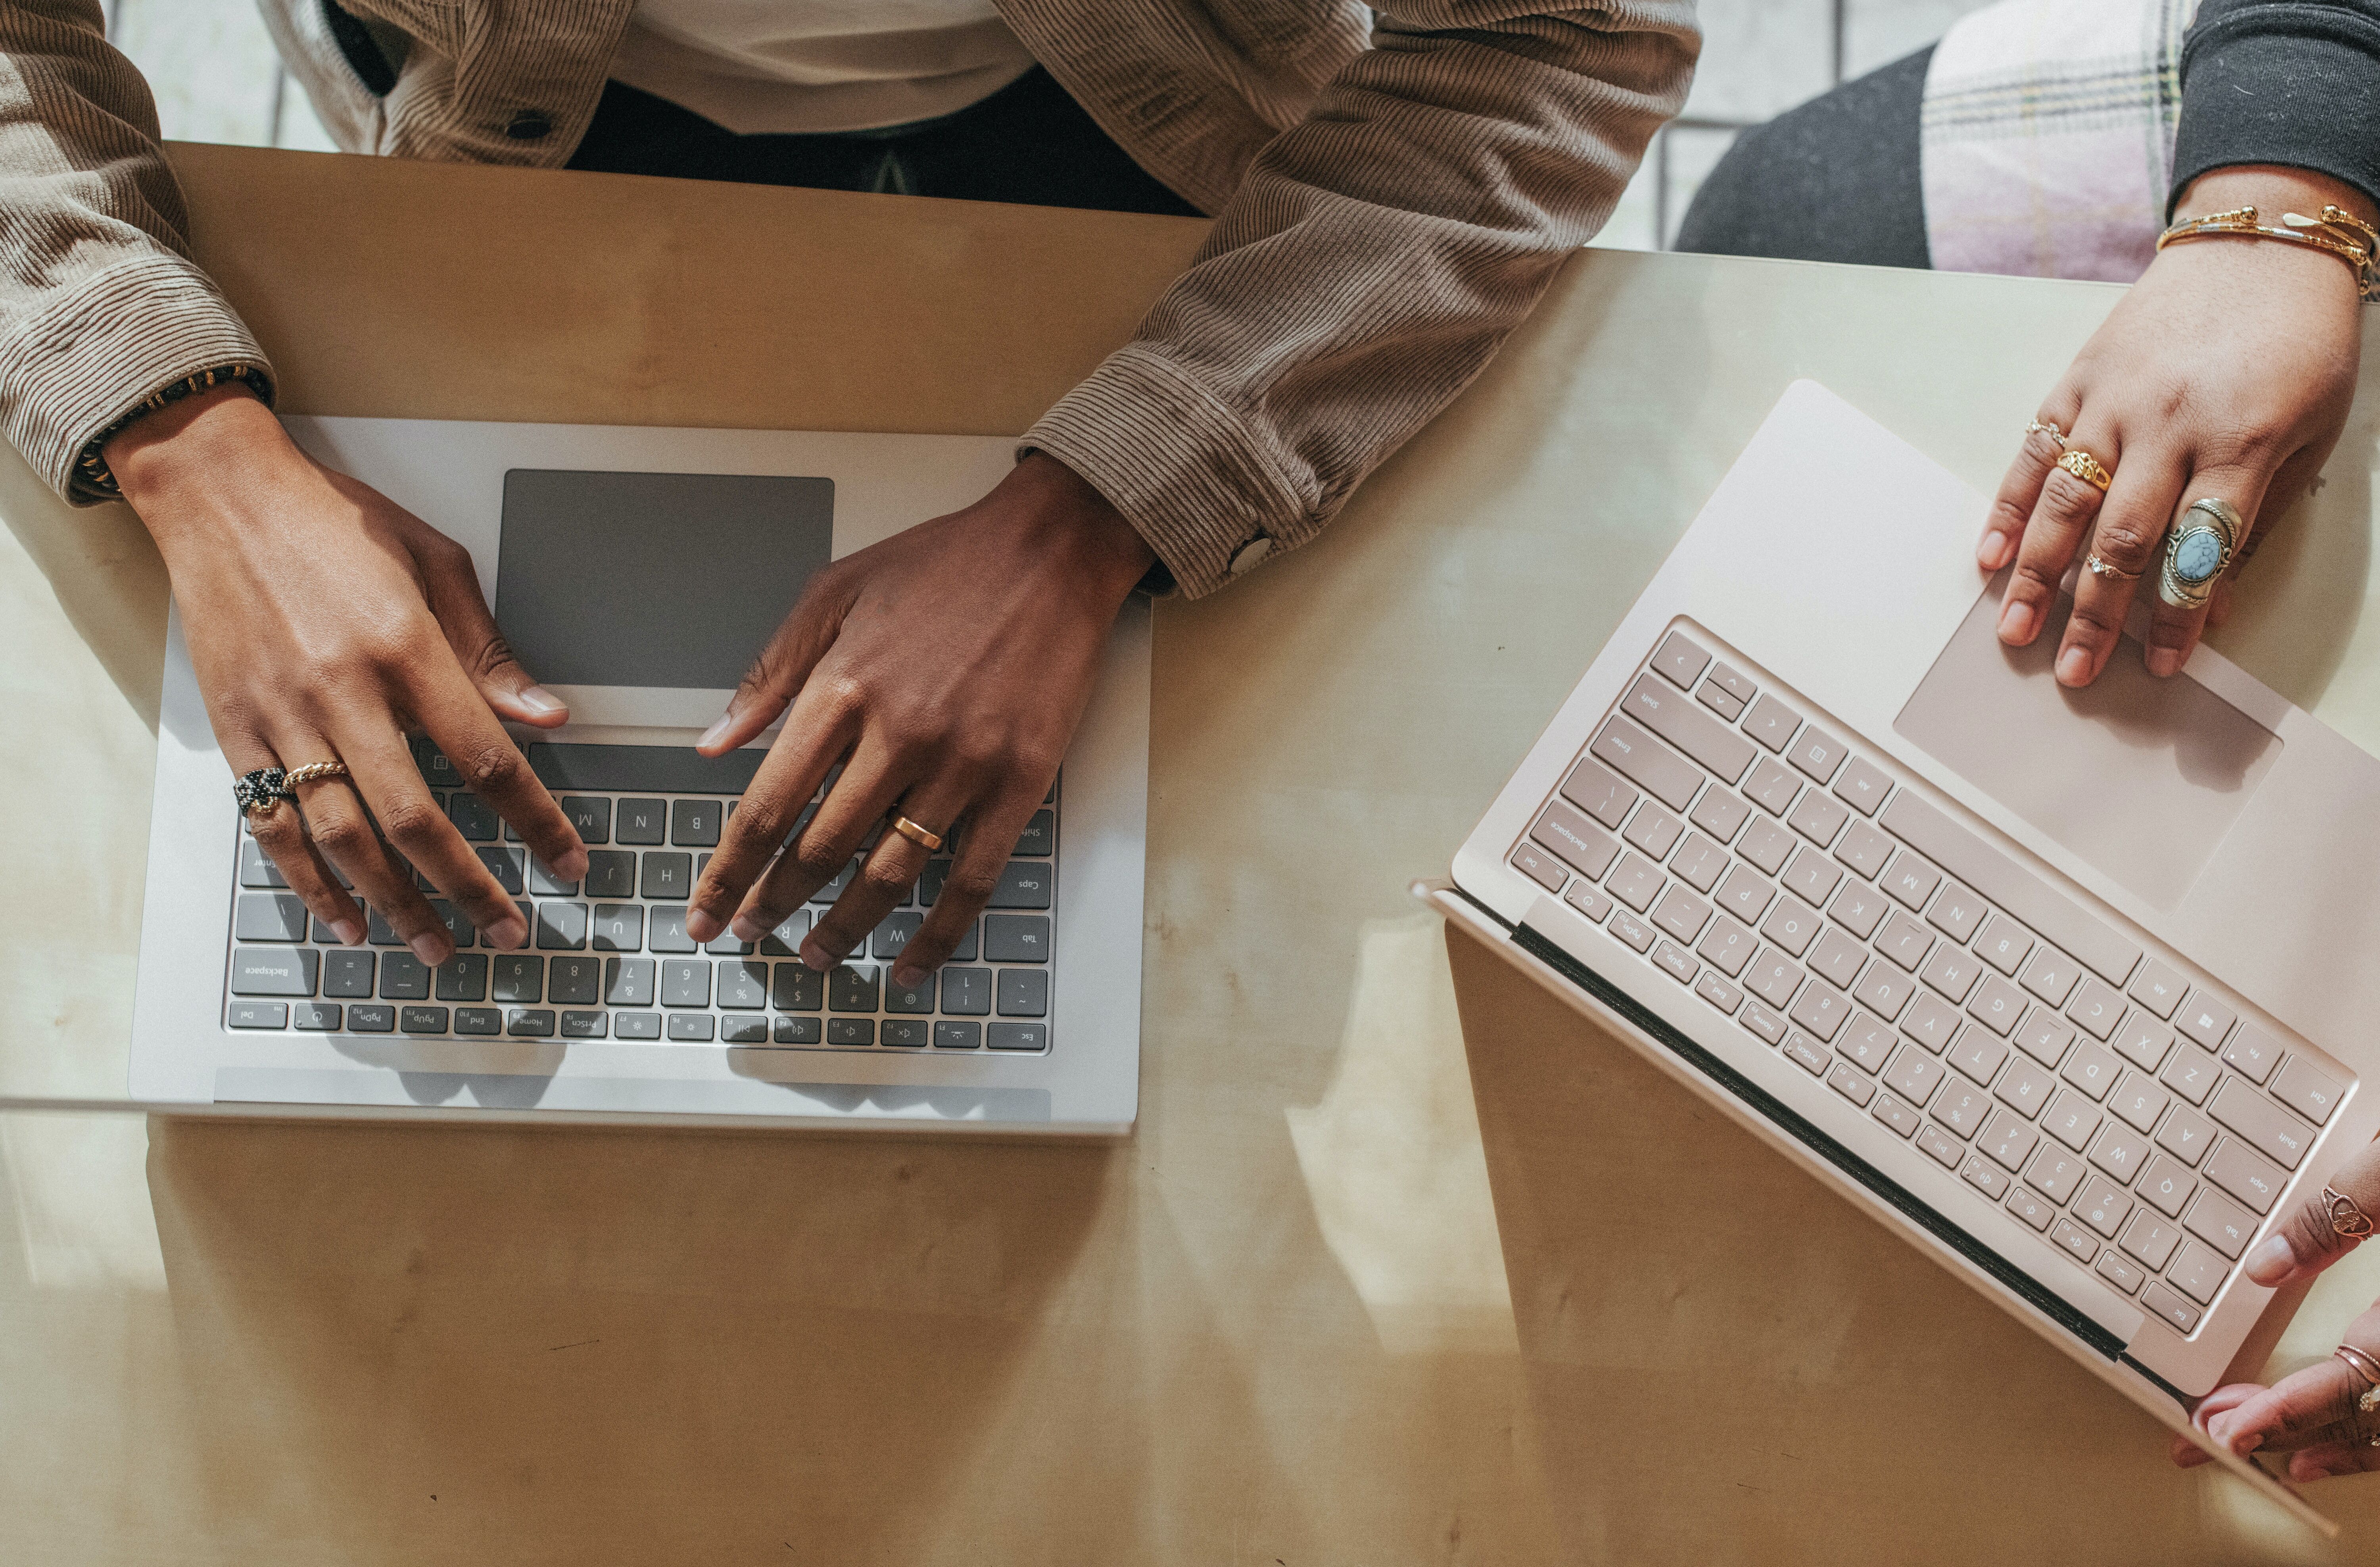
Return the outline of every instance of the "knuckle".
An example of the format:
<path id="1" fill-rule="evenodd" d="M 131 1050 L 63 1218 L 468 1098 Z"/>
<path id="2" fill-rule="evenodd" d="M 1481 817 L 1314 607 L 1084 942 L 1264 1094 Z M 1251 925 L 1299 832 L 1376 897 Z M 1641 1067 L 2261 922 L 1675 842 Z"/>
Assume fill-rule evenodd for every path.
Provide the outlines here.
<path id="1" fill-rule="evenodd" d="M 435 840 L 447 821 L 431 800 L 407 798 L 393 803 L 381 815 L 382 828 L 391 841 L 409 853 L 417 853 Z"/>
<path id="2" fill-rule="evenodd" d="M 2062 528 L 2078 528 L 2088 522 L 2095 513 L 2101 495 L 2095 487 L 2058 468 L 2053 469 L 2044 483 L 2037 508 L 2038 515 Z"/>
<path id="3" fill-rule="evenodd" d="M 357 814 L 343 808 L 329 808 L 316 812 L 310 823 L 311 837 L 323 853 L 345 865 L 362 861 L 371 832 Z"/>
<path id="4" fill-rule="evenodd" d="M 820 839 L 814 841 L 807 836 L 788 852 L 788 857 L 799 876 L 821 882 L 834 877 L 848 859 L 848 853 L 843 845 Z"/>
<path id="5" fill-rule="evenodd" d="M 2286 1228 L 2286 1233 L 2294 1252 L 2301 1263 L 2326 1259 L 2342 1247 L 2342 1239 L 2332 1227 L 2326 1208 L 2313 1202 L 2301 1205 Z"/>
<path id="6" fill-rule="evenodd" d="M 889 863 L 881 856 L 871 857 L 856 881 L 856 885 L 879 901 L 888 904 L 897 901 L 916 879 L 914 875 L 904 875 L 897 867 Z"/>
<path id="7" fill-rule="evenodd" d="M 979 905 L 988 901 L 998 887 L 999 871 L 986 865 L 971 864 L 954 866 L 944 881 L 942 898 L 953 900 L 963 905 Z"/>
<path id="8" fill-rule="evenodd" d="M 2098 521 L 2094 541 L 2095 552 L 2126 570 L 2134 570 L 2144 565 L 2163 531 L 2153 532 L 2130 517 L 2110 517 L 2103 515 Z"/>
<path id="9" fill-rule="evenodd" d="M 492 743 L 479 747 L 467 760 L 458 760 L 458 767 L 467 784 L 483 797 L 509 790 L 518 780 L 522 764 L 518 752 L 507 743 Z"/>
<path id="10" fill-rule="evenodd" d="M 1993 530 L 2022 535 L 2029 520 L 2030 510 L 2015 499 L 2008 497 L 1995 498 L 1987 514 L 1986 527 Z"/>

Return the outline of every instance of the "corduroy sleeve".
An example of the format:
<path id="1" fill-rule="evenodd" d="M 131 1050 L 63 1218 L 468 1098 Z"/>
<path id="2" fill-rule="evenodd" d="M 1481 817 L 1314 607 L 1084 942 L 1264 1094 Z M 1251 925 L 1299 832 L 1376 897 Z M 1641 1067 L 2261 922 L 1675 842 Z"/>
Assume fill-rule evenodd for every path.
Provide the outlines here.
<path id="1" fill-rule="evenodd" d="M 241 360 L 271 376 L 256 340 L 220 293 L 188 259 L 184 200 L 161 151 L 153 99 L 132 64 L 107 43 L 98 0 L 0 0 L 0 431 L 43 479 L 70 500 L 86 503 L 104 497 L 76 481 L 75 459 L 86 442 L 156 390 L 204 370 Z"/>
<path id="2" fill-rule="evenodd" d="M 1316 537 L 1363 478 L 1468 384 L 1538 298 L 1563 258 L 1606 221 L 1656 128 L 1682 106 L 1700 43 L 1686 0 L 1619 0 L 1557 12 L 1472 0 L 1394 0 L 1380 8 L 1372 45 L 1340 71 L 1306 116 L 1259 154 L 1191 266 L 1157 303 L 1134 337 L 1047 413 L 1023 439 L 1080 472 L 1135 524 L 1187 595 L 1208 593 L 1230 577 L 1233 560 L 1259 538 L 1290 548 Z"/>
<path id="3" fill-rule="evenodd" d="M 2181 97 L 2168 217 L 2191 181 L 2215 168 L 2247 164 L 2289 165 L 2335 176 L 2380 203 L 2380 0 L 2205 0 L 2185 39 L 2181 63 Z"/>

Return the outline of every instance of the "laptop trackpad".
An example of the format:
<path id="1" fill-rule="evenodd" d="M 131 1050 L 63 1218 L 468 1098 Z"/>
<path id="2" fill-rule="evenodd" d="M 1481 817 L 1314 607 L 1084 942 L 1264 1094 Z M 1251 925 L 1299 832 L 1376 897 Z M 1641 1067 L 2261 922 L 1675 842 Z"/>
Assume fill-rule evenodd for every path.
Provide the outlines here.
<path id="1" fill-rule="evenodd" d="M 2078 692 L 2057 685 L 2052 667 L 2071 600 L 2061 599 L 2047 626 L 2028 648 L 2008 648 L 1995 635 L 2005 574 L 1981 595 L 1897 719 L 1895 729 L 2090 864 L 2155 906 L 2171 909 L 2180 903 L 2282 749 L 2279 737 L 2186 674 L 2158 681 L 2143 668 L 2140 644 L 2127 637 L 2095 684 Z"/>

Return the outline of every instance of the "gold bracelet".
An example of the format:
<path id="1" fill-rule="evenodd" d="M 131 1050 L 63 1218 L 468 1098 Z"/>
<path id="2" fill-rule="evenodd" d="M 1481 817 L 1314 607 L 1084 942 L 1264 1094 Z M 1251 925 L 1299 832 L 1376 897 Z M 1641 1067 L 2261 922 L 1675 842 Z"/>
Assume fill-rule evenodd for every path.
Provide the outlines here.
<path id="1" fill-rule="evenodd" d="M 2375 269 L 2375 252 L 2380 252 L 2380 232 L 2333 204 L 2325 204 L 2319 218 L 2309 218 L 2294 212 L 2283 213 L 2284 228 L 2260 225 L 2258 208 L 2251 205 L 2177 222 L 2160 234 L 2155 249 L 2161 252 L 2169 244 L 2206 237 L 2271 238 L 2325 250 L 2347 260 L 2357 274 L 2359 296 L 2368 299 L 2380 294 L 2380 269 Z"/>

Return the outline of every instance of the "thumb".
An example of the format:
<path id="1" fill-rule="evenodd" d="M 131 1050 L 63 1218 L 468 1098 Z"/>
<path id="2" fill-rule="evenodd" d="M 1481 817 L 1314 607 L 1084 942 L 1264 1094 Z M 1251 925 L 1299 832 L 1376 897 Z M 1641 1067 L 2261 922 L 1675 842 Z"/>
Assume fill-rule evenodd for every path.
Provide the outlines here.
<path id="1" fill-rule="evenodd" d="M 2334 1173 L 2326 1189 L 2301 1197 L 2289 1213 L 2274 1225 L 2270 1233 L 2248 1254 L 2243 1266 L 2250 1280 L 2270 1288 L 2317 1273 L 2356 1246 L 2373 1230 L 2374 1216 L 2380 1216 L 2380 1143 L 2362 1148 Z"/>
<path id="2" fill-rule="evenodd" d="M 839 635 L 847 601 L 840 572 L 832 566 L 814 580 L 747 670 L 722 715 L 697 741 L 698 751 L 716 757 L 748 743 L 787 709 Z"/>
<path id="3" fill-rule="evenodd" d="M 520 663 L 497 626 L 482 595 L 468 551 L 441 536 L 435 538 L 449 549 L 424 551 L 421 564 L 429 604 L 456 658 L 492 711 L 501 719 L 551 729 L 568 722 L 569 707 L 538 683 Z"/>

